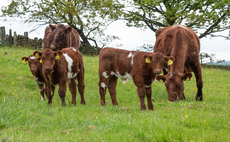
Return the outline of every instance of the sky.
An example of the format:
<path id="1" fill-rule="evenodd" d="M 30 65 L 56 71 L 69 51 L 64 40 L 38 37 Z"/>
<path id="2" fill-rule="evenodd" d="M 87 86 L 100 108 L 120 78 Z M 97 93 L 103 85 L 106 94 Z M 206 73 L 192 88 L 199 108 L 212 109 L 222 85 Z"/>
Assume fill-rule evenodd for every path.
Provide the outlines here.
<path id="1" fill-rule="evenodd" d="M 120 38 L 120 40 L 116 40 L 107 45 L 108 47 L 112 47 L 129 50 L 135 50 L 140 47 L 144 44 L 150 44 L 154 46 L 155 42 L 155 33 L 153 32 L 149 29 L 142 30 L 134 27 L 127 27 L 125 23 L 125 21 L 120 20 L 114 22 L 106 29 L 105 34 L 114 35 Z M 208 38 L 204 38 L 200 39 L 201 47 L 201 53 L 204 52 L 210 54 L 215 54 L 216 59 L 228 61 L 230 61 L 230 40 L 224 40 L 226 39 L 220 37 L 210 38 L 210 36 L 206 37 Z M 12 32 L 16 31 L 17 34 L 23 35 L 25 33 L 23 32 L 28 32 L 32 30 L 35 26 L 35 24 L 30 25 L 26 24 L 24 24 L 22 20 L 17 19 L 10 19 L 7 21 L 3 21 L 3 18 L 0 17 L 0 26 L 5 26 L 6 30 L 6 34 L 9 34 L 9 29 L 12 29 Z M 44 36 L 45 27 L 49 25 L 46 25 L 42 27 L 33 32 L 29 33 L 29 38 L 35 38 L 33 37 L 43 38 Z M 0 8 L 7 5 L 8 1 L 1 1 L 0 6 Z M 228 30 L 225 31 L 220 33 L 223 35 L 228 35 Z M 116 46 L 119 45 L 122 44 L 122 46 Z"/>

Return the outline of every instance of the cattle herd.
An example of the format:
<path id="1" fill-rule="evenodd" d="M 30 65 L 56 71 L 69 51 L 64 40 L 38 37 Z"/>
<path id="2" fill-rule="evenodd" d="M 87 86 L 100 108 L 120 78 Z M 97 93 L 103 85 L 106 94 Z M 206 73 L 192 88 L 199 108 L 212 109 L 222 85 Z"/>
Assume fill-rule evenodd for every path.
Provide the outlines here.
<path id="1" fill-rule="evenodd" d="M 146 110 L 146 106 L 144 100 L 146 95 L 149 110 L 154 110 L 152 102 L 152 84 L 156 79 L 160 82 L 164 82 L 168 93 L 168 101 L 177 101 L 185 98 L 184 91 L 184 81 L 190 80 L 192 76 L 191 71 L 195 74 L 198 91 L 196 95 L 196 100 L 202 101 L 203 99 L 202 89 L 203 85 L 202 79 L 201 66 L 199 60 L 200 45 L 199 38 L 191 28 L 180 25 L 174 25 L 169 27 L 161 28 L 156 31 L 156 42 L 154 48 L 154 52 L 150 52 L 130 51 L 108 47 L 101 49 L 99 56 L 99 92 L 101 101 L 101 105 L 105 105 L 105 97 L 107 86 L 109 91 L 113 105 L 118 105 L 116 97 L 116 87 L 118 78 L 119 76 L 124 84 L 127 79 L 130 79 L 134 82 L 140 102 L 140 106 L 141 110 Z M 65 98 L 67 83 L 72 96 L 72 104 L 76 105 L 76 86 L 81 98 L 81 104 L 86 104 L 84 97 L 84 92 L 85 88 L 84 77 L 85 70 L 84 68 L 83 57 L 79 50 L 80 46 L 80 38 L 78 32 L 68 25 L 59 24 L 57 25 L 49 25 L 46 29 L 42 44 L 43 51 L 34 51 L 29 57 L 21 57 L 24 63 L 28 61 L 31 73 L 32 73 L 38 85 L 42 100 L 45 100 L 45 94 L 48 100 L 48 104 L 52 104 L 52 99 L 54 95 L 56 85 L 59 85 L 58 93 L 61 99 L 63 106 L 66 106 Z M 77 86 L 75 80 L 77 79 L 78 83 Z"/>

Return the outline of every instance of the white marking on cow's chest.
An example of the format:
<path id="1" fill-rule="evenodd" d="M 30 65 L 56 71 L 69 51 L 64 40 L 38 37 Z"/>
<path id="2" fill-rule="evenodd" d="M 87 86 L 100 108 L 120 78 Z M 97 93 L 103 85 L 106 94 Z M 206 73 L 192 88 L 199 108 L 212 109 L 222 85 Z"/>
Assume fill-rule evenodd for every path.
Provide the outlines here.
<path id="1" fill-rule="evenodd" d="M 33 76 L 39 85 L 40 84 L 44 84 L 44 82 L 42 82 L 38 81 L 39 78 L 35 76 Z"/>
<path id="2" fill-rule="evenodd" d="M 30 59 L 35 60 L 37 58 L 35 56 L 31 56 Z"/>
<path id="3" fill-rule="evenodd" d="M 127 58 L 131 58 L 131 65 L 133 65 L 133 62 L 134 54 L 131 53 L 133 52 L 130 52 Z"/>
<path id="4" fill-rule="evenodd" d="M 104 89 L 108 86 L 104 83 L 102 81 L 101 84 L 100 84 L 103 89 Z"/>
<path id="5" fill-rule="evenodd" d="M 71 70 L 72 72 L 73 61 L 71 57 L 69 57 L 67 53 L 65 53 L 63 54 L 66 60 L 68 65 L 67 64 L 68 70 L 67 78 L 75 78 L 77 75 L 77 73 L 72 73 Z"/>

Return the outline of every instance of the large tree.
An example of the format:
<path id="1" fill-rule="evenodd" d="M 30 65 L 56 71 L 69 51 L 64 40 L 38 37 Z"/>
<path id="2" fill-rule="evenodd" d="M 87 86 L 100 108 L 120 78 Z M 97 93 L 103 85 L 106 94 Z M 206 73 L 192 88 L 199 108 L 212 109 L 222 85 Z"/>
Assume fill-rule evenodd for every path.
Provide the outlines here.
<path id="1" fill-rule="evenodd" d="M 118 38 L 114 36 L 106 36 L 103 32 L 110 23 L 117 19 L 121 14 L 121 12 L 115 9 L 120 9 L 122 5 L 118 5 L 118 0 L 12 0 L 9 5 L 1 9 L 3 14 L 1 15 L 7 19 L 9 17 L 19 17 L 23 19 L 27 23 L 31 23 L 37 22 L 37 27 L 35 29 L 43 25 L 52 24 L 65 23 L 69 25 L 75 29 L 79 33 L 83 43 L 89 45 L 93 44 L 98 47 L 100 45 L 102 47 L 113 39 Z"/>
<path id="2" fill-rule="evenodd" d="M 176 24 L 183 24 L 187 26 L 192 28 L 197 34 L 199 29 L 199 35 L 198 33 L 199 38 L 203 38 L 207 35 L 216 36 L 220 36 L 230 40 L 229 36 L 218 35 L 215 33 L 230 29 L 230 0 L 129 0 L 129 2 L 126 1 L 126 7 L 125 11 L 126 15 L 125 18 L 128 22 L 127 26 L 134 26 L 140 28 L 148 28 L 155 32 L 158 28 L 170 26 Z"/>

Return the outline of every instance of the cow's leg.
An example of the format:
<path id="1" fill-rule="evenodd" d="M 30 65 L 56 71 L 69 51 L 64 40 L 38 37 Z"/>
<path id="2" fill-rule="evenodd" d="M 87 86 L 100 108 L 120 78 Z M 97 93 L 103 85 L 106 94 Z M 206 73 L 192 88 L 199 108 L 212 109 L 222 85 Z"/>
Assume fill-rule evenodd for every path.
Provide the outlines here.
<path id="1" fill-rule="evenodd" d="M 39 86 L 39 91 L 41 95 L 41 100 L 44 101 L 45 101 L 44 90 L 43 86 L 45 85 L 42 84 L 38 84 Z"/>
<path id="2" fill-rule="evenodd" d="M 140 100 L 140 106 L 141 110 L 146 110 L 146 106 L 144 101 L 145 97 L 146 91 L 143 85 L 143 87 L 138 87 L 137 85 L 137 90 L 138 96 Z"/>
<path id="3" fill-rule="evenodd" d="M 68 84 L 69 88 L 70 91 L 72 96 L 72 100 L 71 104 L 77 105 L 76 104 L 76 83 L 74 79 L 70 79 L 72 80 L 68 80 Z"/>
<path id="4" fill-rule="evenodd" d="M 62 83 L 59 84 L 59 88 L 58 93 L 60 97 L 62 102 L 62 106 L 66 106 L 65 98 L 66 94 L 66 81 L 62 80 L 64 81 L 59 81 Z"/>
<path id="5" fill-rule="evenodd" d="M 79 73 L 77 77 L 78 81 L 78 89 L 81 99 L 81 104 L 86 104 L 84 97 L 85 84 L 84 81 L 84 71 L 83 73 L 84 69 L 81 69 L 82 72 Z"/>
<path id="6" fill-rule="evenodd" d="M 151 95 L 152 97 L 152 91 L 150 86 L 149 88 L 145 88 L 146 90 L 146 94 L 148 106 L 149 111 L 150 110 L 154 110 L 154 108 L 152 102 Z"/>
<path id="7" fill-rule="evenodd" d="M 52 104 L 52 98 L 50 84 L 48 82 L 45 86 L 45 92 L 48 98 L 48 105 Z"/>
<path id="8" fill-rule="evenodd" d="M 99 90 L 101 102 L 101 105 L 105 105 L 105 96 L 108 83 L 108 81 L 105 77 L 101 76 L 99 78 L 99 85 L 98 83 L 99 87 Z"/>
<path id="9" fill-rule="evenodd" d="M 184 89 L 184 83 L 183 80 L 181 85 L 183 85 L 180 87 L 183 87 L 183 92 L 179 99 L 180 100 L 185 100 Z"/>
<path id="10" fill-rule="evenodd" d="M 196 101 L 199 101 L 197 100 L 202 101 L 203 100 L 203 96 L 202 89 L 203 88 L 202 75 L 201 66 L 199 62 L 195 65 L 197 66 L 193 66 L 193 71 L 195 75 L 196 79 L 196 82 L 198 90 L 195 99 L 196 97 Z"/>
<path id="11" fill-rule="evenodd" d="M 116 76 L 112 76 L 109 80 L 109 82 L 108 87 L 112 102 L 113 105 L 118 105 L 118 103 L 116 97 L 116 87 L 118 78 Z"/>

